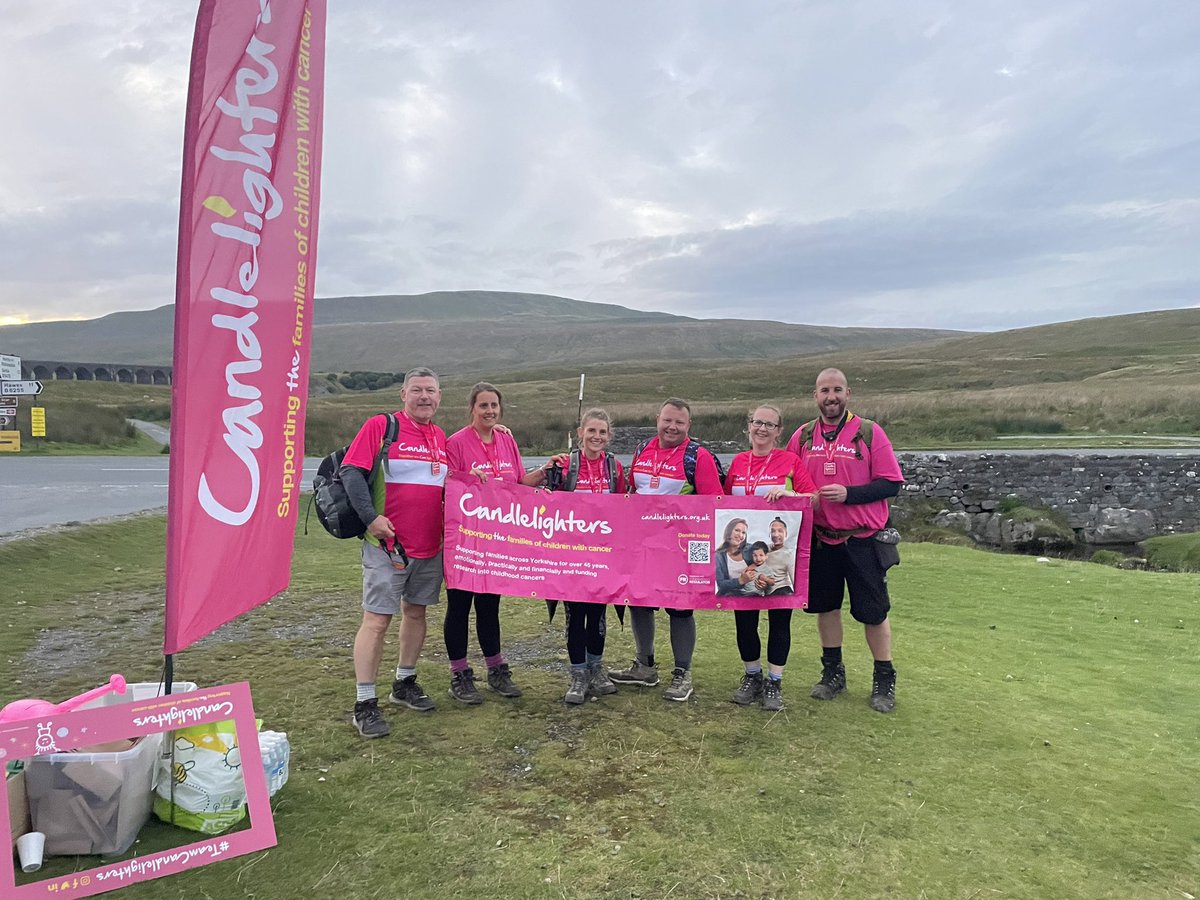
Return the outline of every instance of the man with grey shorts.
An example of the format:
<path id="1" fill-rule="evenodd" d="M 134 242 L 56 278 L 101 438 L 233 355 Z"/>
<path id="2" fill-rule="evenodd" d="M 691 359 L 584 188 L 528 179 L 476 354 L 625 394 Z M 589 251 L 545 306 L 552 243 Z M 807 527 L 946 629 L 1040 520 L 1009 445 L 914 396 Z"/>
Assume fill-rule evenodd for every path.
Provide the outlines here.
<path id="1" fill-rule="evenodd" d="M 375 683 L 386 635 L 393 617 L 400 613 L 399 660 L 389 702 L 416 710 L 431 711 L 435 705 L 416 681 L 416 665 L 426 637 L 426 607 L 438 602 L 442 583 L 442 555 L 443 489 L 448 467 L 445 433 L 431 421 L 442 399 L 438 377 L 432 370 L 422 367 L 407 372 L 401 392 L 403 408 L 395 414 L 399 429 L 372 483 L 367 480 L 379 454 L 387 433 L 388 417 L 380 414 L 366 421 L 348 449 L 339 472 L 355 510 L 368 529 L 362 547 L 363 585 L 363 618 L 354 643 L 356 701 L 351 722 L 363 738 L 384 737 L 391 732 L 379 709 Z"/>

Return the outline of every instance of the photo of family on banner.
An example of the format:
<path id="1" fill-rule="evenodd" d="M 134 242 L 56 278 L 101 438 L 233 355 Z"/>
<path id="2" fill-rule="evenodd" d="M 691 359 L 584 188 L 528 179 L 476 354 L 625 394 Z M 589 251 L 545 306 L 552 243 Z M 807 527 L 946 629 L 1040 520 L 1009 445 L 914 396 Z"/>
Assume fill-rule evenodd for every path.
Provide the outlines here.
<path id="1" fill-rule="evenodd" d="M 543 599 L 564 597 L 600 603 L 674 607 L 681 609 L 761 609 L 806 607 L 811 536 L 811 505 L 808 497 L 784 498 L 772 503 L 758 497 L 689 495 L 644 497 L 625 495 L 538 491 L 497 481 L 482 484 L 470 476 L 453 476 L 446 481 L 444 574 L 449 588 Z"/>

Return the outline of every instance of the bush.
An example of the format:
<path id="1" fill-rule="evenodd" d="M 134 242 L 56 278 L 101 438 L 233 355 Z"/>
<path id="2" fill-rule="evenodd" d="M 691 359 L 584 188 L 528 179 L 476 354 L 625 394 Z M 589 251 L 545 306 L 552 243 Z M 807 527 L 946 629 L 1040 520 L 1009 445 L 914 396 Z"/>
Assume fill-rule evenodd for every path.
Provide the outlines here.
<path id="1" fill-rule="evenodd" d="M 1118 566 L 1125 560 L 1123 555 L 1115 551 L 1104 549 L 1094 551 L 1089 560 L 1090 562 L 1101 565 Z"/>

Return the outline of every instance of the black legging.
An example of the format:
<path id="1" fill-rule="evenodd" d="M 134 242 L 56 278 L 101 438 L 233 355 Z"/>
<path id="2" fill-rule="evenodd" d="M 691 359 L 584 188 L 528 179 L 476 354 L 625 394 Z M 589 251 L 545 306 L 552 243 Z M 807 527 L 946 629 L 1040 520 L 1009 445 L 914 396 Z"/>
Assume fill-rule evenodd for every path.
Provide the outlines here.
<path id="1" fill-rule="evenodd" d="M 566 642 L 570 662 L 575 665 L 584 664 L 587 660 L 587 653 L 598 657 L 603 655 L 605 644 L 607 604 L 573 601 L 564 601 L 566 617 Z"/>
<path id="2" fill-rule="evenodd" d="M 450 661 L 467 658 L 468 652 L 469 618 L 472 602 L 475 609 L 476 631 L 481 650 L 485 657 L 493 657 L 501 652 L 501 639 L 499 613 L 500 594 L 477 593 L 456 589 L 447 589 L 447 606 L 443 629 L 447 655 Z"/>
<path id="3" fill-rule="evenodd" d="M 769 665 L 786 666 L 791 644 L 790 624 L 793 610 L 789 608 L 767 609 L 768 627 L 767 658 Z M 734 610 L 738 648 L 743 662 L 752 662 L 761 658 L 761 644 L 758 632 L 759 610 Z"/>

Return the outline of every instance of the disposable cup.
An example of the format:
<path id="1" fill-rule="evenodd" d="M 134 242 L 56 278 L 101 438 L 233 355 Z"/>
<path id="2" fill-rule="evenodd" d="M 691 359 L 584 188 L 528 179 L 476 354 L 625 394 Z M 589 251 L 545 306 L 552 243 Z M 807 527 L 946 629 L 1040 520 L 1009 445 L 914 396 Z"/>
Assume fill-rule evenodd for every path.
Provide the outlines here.
<path id="1" fill-rule="evenodd" d="M 32 873 L 37 871 L 42 867 L 45 837 L 45 833 L 35 831 L 22 834 L 17 841 L 17 846 L 20 865 L 24 873 Z"/>

